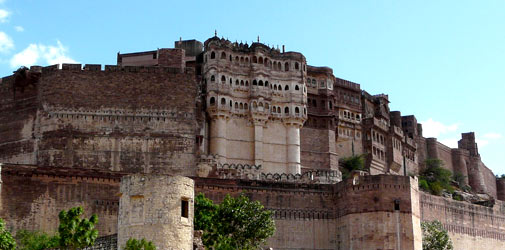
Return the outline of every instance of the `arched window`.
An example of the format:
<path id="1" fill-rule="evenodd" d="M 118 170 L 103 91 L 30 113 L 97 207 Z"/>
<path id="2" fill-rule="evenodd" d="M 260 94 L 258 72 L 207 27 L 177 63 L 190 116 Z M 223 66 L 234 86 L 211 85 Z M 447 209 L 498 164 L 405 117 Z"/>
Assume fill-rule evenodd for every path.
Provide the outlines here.
<path id="1" fill-rule="evenodd" d="M 279 107 L 277 107 L 277 113 L 281 114 L 281 108 Z"/>
<path id="2" fill-rule="evenodd" d="M 269 66 L 269 62 L 268 58 L 265 58 L 264 61 L 264 66 L 267 67 Z"/>
<path id="3" fill-rule="evenodd" d="M 240 57 L 240 62 L 243 63 L 244 63 L 244 57 Z"/>
<path id="4" fill-rule="evenodd" d="M 244 105 L 244 109 L 248 110 L 248 104 L 246 102 Z"/>
<path id="5" fill-rule="evenodd" d="M 259 57 L 258 62 L 259 64 L 263 64 L 263 58 L 261 57 Z"/>
<path id="6" fill-rule="evenodd" d="M 325 81 L 321 81 L 320 83 L 320 87 L 323 88 L 324 88 L 326 84 L 325 85 Z"/>
<path id="7" fill-rule="evenodd" d="M 263 81 L 261 80 L 259 80 L 258 84 L 259 86 L 263 86 Z"/>
<path id="8" fill-rule="evenodd" d="M 273 62 L 273 69 L 276 70 L 278 69 L 277 64 L 277 62 Z"/>
<path id="9" fill-rule="evenodd" d="M 244 108 L 243 103 L 240 103 L 240 109 L 243 109 Z"/>
<path id="10" fill-rule="evenodd" d="M 274 105 L 272 108 L 272 112 L 275 113 L 276 113 L 276 107 Z"/>
<path id="11" fill-rule="evenodd" d="M 223 83 L 226 82 L 226 77 L 223 75 L 221 78 L 221 80 Z"/>
<path id="12" fill-rule="evenodd" d="M 212 52 L 211 53 L 211 59 L 215 59 L 215 55 L 216 56 L 214 51 Z"/>
<path id="13" fill-rule="evenodd" d="M 297 114 L 301 113 L 299 111 L 299 108 L 297 107 L 295 107 L 295 113 Z"/>
<path id="14" fill-rule="evenodd" d="M 257 107 L 257 103 L 255 102 L 253 102 L 253 108 L 256 109 Z"/>
<path id="15" fill-rule="evenodd" d="M 257 63 L 257 57 L 255 56 L 253 56 L 252 61 L 252 63 Z"/>
<path id="16" fill-rule="evenodd" d="M 297 85 L 295 85 L 295 90 L 299 90 L 299 86 Z"/>
<path id="17" fill-rule="evenodd" d="M 221 105 L 225 105 L 226 103 L 226 102 L 225 98 L 222 98 L 221 101 Z"/>
<path id="18" fill-rule="evenodd" d="M 315 79 L 312 79 L 312 85 L 313 87 L 317 87 L 317 83 Z"/>
<path id="19" fill-rule="evenodd" d="M 268 110 L 269 110 L 269 106 L 270 107 L 268 103 L 265 103 L 265 109 Z"/>
<path id="20" fill-rule="evenodd" d="M 213 75 L 211 75 L 211 80 L 209 81 L 214 82 L 215 80 L 215 76 Z"/>
<path id="21" fill-rule="evenodd" d="M 299 66 L 298 62 L 295 62 L 295 69 L 298 70 L 299 70 Z"/>
<path id="22" fill-rule="evenodd" d="M 215 99 L 216 98 L 212 97 L 210 99 L 210 105 L 213 106 L 215 105 Z"/>
<path id="23" fill-rule="evenodd" d="M 238 78 L 235 82 L 235 85 L 238 86 L 239 85 L 239 81 Z"/>
<path id="24" fill-rule="evenodd" d="M 277 91 L 277 85 L 274 85 L 274 90 Z"/>
<path id="25" fill-rule="evenodd" d="M 230 54 L 229 59 L 230 63 L 232 60 L 232 56 Z"/>
<path id="26" fill-rule="evenodd" d="M 264 107 L 264 104 L 261 102 L 259 102 L 259 107 Z"/>
<path id="27" fill-rule="evenodd" d="M 226 55 L 225 52 L 222 52 L 221 55 L 221 59 L 226 59 Z"/>
<path id="28" fill-rule="evenodd" d="M 232 78 L 229 78 L 229 82 L 231 86 L 232 84 Z"/>
<path id="29" fill-rule="evenodd" d="M 238 102 L 235 102 L 235 107 L 233 108 L 238 109 Z"/>
<path id="30" fill-rule="evenodd" d="M 289 114 L 289 108 L 287 107 L 285 107 L 284 113 L 287 114 Z"/>
<path id="31" fill-rule="evenodd" d="M 245 86 L 249 86 L 249 84 L 247 80 L 245 83 Z"/>
<path id="32" fill-rule="evenodd" d="M 289 71 L 289 64 L 287 61 L 285 64 L 285 71 Z"/>
<path id="33" fill-rule="evenodd" d="M 269 85 L 268 81 L 265 81 L 265 87 L 268 87 Z"/>
<path id="34" fill-rule="evenodd" d="M 257 85 L 257 81 L 255 80 L 253 80 L 253 86 L 256 86 Z"/>
<path id="35" fill-rule="evenodd" d="M 242 86 L 244 86 L 244 81 L 242 79 L 240 82 L 241 87 Z"/>
<path id="36" fill-rule="evenodd" d="M 230 99 L 229 104 L 229 106 L 232 107 L 233 105 L 232 101 Z"/>
<path id="37" fill-rule="evenodd" d="M 289 90 L 289 85 L 286 85 L 284 90 L 287 91 Z"/>
<path id="38" fill-rule="evenodd" d="M 235 58 L 236 63 L 237 62 L 239 62 L 239 57 L 237 55 Z"/>
<path id="39" fill-rule="evenodd" d="M 280 63 L 279 61 L 277 66 L 279 67 L 277 67 L 280 72 L 282 70 L 281 65 L 281 61 Z"/>
<path id="40" fill-rule="evenodd" d="M 247 63 L 249 63 L 249 60 L 247 56 L 245 59 L 246 64 Z"/>

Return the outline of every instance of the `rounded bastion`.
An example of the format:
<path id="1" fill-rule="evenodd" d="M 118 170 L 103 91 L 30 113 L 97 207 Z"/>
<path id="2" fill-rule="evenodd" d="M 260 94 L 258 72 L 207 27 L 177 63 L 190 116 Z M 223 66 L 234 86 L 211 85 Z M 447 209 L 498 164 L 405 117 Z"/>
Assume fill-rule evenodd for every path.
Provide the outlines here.
<path id="1" fill-rule="evenodd" d="M 181 176 L 158 175 L 148 174 L 136 174 L 123 177 L 121 181 L 120 190 L 120 202 L 118 220 L 118 248 L 122 250 L 129 238 L 141 239 L 143 238 L 154 243 L 158 249 L 192 249 L 193 245 L 193 221 L 194 199 L 194 181 L 189 178 Z"/>

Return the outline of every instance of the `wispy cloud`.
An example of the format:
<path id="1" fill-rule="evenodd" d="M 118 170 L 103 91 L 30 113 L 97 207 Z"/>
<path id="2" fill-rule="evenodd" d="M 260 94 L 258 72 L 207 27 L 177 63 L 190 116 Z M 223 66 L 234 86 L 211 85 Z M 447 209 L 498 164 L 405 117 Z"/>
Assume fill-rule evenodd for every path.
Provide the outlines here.
<path id="1" fill-rule="evenodd" d="M 487 133 L 483 135 L 484 138 L 493 140 L 494 139 L 498 139 L 502 138 L 502 135 L 498 133 L 490 132 L 491 133 Z"/>
<path id="2" fill-rule="evenodd" d="M 426 137 L 438 137 L 443 134 L 450 132 L 456 131 L 460 125 L 457 123 L 449 125 L 446 125 L 440 122 L 436 121 L 431 118 L 428 119 L 428 120 L 421 122 L 423 129 L 423 136 Z"/>
<path id="3" fill-rule="evenodd" d="M 22 51 L 16 54 L 11 58 L 10 63 L 11 67 L 14 68 L 21 66 L 28 66 L 36 64 L 49 64 L 47 65 L 66 63 L 76 63 L 75 60 L 68 56 L 68 49 L 58 40 L 56 46 L 39 44 L 31 44 L 26 48 Z"/>
<path id="4" fill-rule="evenodd" d="M 23 32 L 24 30 L 25 29 L 21 26 L 16 26 L 14 27 L 17 32 Z"/>
<path id="5" fill-rule="evenodd" d="M 10 17 L 10 12 L 4 9 L 0 9 L 0 23 L 4 23 L 7 22 L 9 15 Z"/>
<path id="6" fill-rule="evenodd" d="M 0 51 L 1 53 L 5 53 L 9 51 L 14 47 L 14 43 L 12 39 L 5 33 L 0 31 Z"/>

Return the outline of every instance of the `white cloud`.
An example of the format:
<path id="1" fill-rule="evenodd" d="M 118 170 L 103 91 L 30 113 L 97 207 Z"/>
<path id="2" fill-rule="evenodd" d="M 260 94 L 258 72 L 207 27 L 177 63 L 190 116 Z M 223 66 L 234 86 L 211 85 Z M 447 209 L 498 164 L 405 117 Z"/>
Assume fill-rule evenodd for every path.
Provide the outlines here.
<path id="1" fill-rule="evenodd" d="M 477 139 L 475 140 L 479 148 L 481 148 L 487 145 L 489 142 L 488 140 L 479 139 L 475 138 Z"/>
<path id="2" fill-rule="evenodd" d="M 483 135 L 484 138 L 489 139 L 498 139 L 502 138 L 502 135 L 498 133 L 490 132 L 491 133 L 487 133 Z"/>
<path id="3" fill-rule="evenodd" d="M 25 29 L 21 26 L 16 26 L 14 27 L 17 32 L 23 32 L 24 30 Z"/>
<path id="4" fill-rule="evenodd" d="M 459 124 L 446 125 L 440 122 L 436 121 L 435 121 L 431 118 L 430 118 L 426 121 L 421 122 L 423 130 L 423 136 L 426 137 L 437 137 L 442 134 L 455 131 L 459 128 Z"/>
<path id="5" fill-rule="evenodd" d="M 8 10 L 0 9 L 0 23 L 2 23 L 6 22 L 8 17 L 10 16 L 10 12 L 6 11 Z"/>
<path id="6" fill-rule="evenodd" d="M 451 148 L 458 148 L 458 139 L 452 138 L 449 138 L 445 139 L 441 139 L 440 142 L 445 145 Z"/>
<path id="7" fill-rule="evenodd" d="M 7 52 L 14 47 L 14 44 L 12 39 L 5 33 L 0 31 L 0 52 L 4 53 Z"/>
<path id="8" fill-rule="evenodd" d="M 49 64 L 47 65 L 66 63 L 76 63 L 76 61 L 68 56 L 67 53 L 68 49 L 62 45 L 63 44 L 58 40 L 56 46 L 50 46 L 39 44 L 30 44 L 27 48 L 20 52 L 16 54 L 11 58 L 10 63 L 11 67 L 14 68 L 21 66 L 29 66 L 38 63 Z"/>

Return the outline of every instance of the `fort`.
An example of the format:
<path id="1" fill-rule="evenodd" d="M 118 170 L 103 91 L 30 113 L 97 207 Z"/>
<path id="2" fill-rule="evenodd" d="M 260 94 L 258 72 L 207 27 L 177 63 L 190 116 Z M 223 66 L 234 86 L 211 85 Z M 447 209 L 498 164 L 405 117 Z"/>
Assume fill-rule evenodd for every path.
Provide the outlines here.
<path id="1" fill-rule="evenodd" d="M 191 249 L 193 245 L 193 206 L 195 193 L 202 193 L 218 203 L 228 194 L 237 195 L 241 193 L 264 204 L 274 214 L 276 233 L 264 246 L 276 249 L 421 249 L 421 221 L 439 220 L 448 231 L 456 249 L 505 249 L 505 180 L 496 178 L 493 172 L 482 162 L 473 132 L 463 133 L 457 148 L 451 148 L 432 138 L 423 138 L 422 127 L 414 115 L 402 116 L 401 111 L 390 111 L 388 94 L 368 94 L 360 84 L 335 77 L 331 68 L 311 66 L 303 54 L 270 47 L 259 42 L 248 44 L 234 42 L 214 36 L 202 43 L 196 40 L 176 41 L 174 47 L 135 53 L 117 54 L 117 65 L 73 64 L 34 66 L 3 78 L 0 84 L 0 217 L 6 220 L 8 228 L 14 232 L 20 229 L 54 231 L 58 226 L 58 211 L 81 205 L 88 214 L 95 213 L 99 216 L 98 230 L 101 236 L 107 236 L 98 249 L 116 249 L 123 246 L 129 237 L 144 237 L 155 242 L 161 249 Z M 465 182 L 475 193 L 489 198 L 487 206 L 430 195 L 419 190 L 416 176 L 425 168 L 424 161 L 431 158 L 441 159 L 448 171 L 466 176 Z M 364 154 L 366 173 L 355 173 L 343 181 L 338 159 Z"/>

